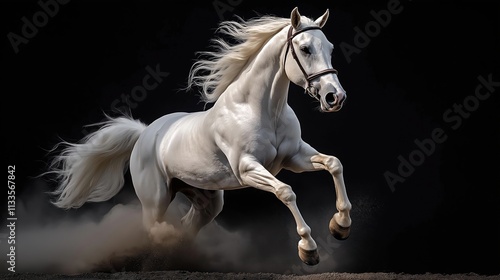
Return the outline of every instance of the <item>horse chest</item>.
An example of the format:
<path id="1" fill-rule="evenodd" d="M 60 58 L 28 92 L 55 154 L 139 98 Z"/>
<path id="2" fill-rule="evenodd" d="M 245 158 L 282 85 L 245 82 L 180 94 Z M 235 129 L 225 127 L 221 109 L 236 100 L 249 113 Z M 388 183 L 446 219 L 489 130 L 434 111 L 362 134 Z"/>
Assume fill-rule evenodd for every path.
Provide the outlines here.
<path id="1" fill-rule="evenodd" d="M 262 129 L 255 138 L 248 140 L 245 151 L 246 154 L 250 154 L 269 171 L 274 174 L 275 174 L 281 170 L 282 162 L 292 151 L 293 141 L 287 137 L 278 133 L 274 130 L 270 129 Z"/>
<path id="2" fill-rule="evenodd" d="M 292 110 L 287 106 L 283 109 L 283 114 L 277 119 L 269 115 L 258 112 L 248 104 L 235 104 L 223 106 L 219 105 L 216 111 L 212 111 L 210 126 L 216 144 L 223 152 L 226 156 L 231 157 L 231 154 L 241 156 L 250 155 L 271 173 L 275 174 L 281 170 L 282 162 L 291 154 L 296 150 L 300 141 L 300 126 L 296 117 Z"/>

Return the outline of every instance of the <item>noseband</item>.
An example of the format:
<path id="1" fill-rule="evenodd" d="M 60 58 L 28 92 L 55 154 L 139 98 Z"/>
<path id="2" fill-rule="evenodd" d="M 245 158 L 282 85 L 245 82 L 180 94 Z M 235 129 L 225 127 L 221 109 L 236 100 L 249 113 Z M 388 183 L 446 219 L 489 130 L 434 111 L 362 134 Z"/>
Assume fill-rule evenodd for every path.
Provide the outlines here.
<path id="1" fill-rule="evenodd" d="M 290 49 L 293 57 L 299 67 L 305 78 L 307 82 L 307 86 L 305 90 L 310 96 L 318 100 L 320 100 L 319 94 L 317 89 L 312 85 L 312 81 L 317 78 L 323 75 L 332 73 L 337 75 L 338 71 L 333 68 L 326 69 L 309 75 L 305 70 L 299 60 L 294 48 L 292 41 L 295 36 L 303 32 L 310 30 L 321 29 L 319 26 L 306 27 L 300 30 L 293 33 L 293 28 L 291 25 L 288 32 L 287 41 L 287 46 L 285 54 L 284 62 L 284 66 L 285 66 L 288 50 Z"/>

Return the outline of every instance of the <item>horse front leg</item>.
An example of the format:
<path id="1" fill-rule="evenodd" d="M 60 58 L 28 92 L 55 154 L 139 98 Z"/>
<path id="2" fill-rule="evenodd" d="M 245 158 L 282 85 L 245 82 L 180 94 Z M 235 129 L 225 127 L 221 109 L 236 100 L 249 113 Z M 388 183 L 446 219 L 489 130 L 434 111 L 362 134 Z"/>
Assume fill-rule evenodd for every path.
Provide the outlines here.
<path id="1" fill-rule="evenodd" d="M 306 265 L 315 265 L 319 263 L 319 256 L 317 252 L 317 245 L 311 235 L 311 229 L 306 223 L 301 214 L 296 203 L 296 196 L 291 187 L 276 178 L 259 163 L 251 157 L 246 157 L 241 159 L 238 166 L 239 176 L 242 185 L 254 187 L 258 189 L 274 193 L 290 210 L 295 220 L 297 227 L 297 232 L 301 238 L 298 244 L 299 257 Z"/>
<path id="2" fill-rule="evenodd" d="M 338 212 L 334 214 L 329 224 L 329 228 L 332 235 L 339 240 L 343 240 L 349 237 L 351 224 L 350 211 L 352 206 L 348 198 L 344 182 L 343 173 L 343 167 L 339 159 L 330 155 L 321 154 L 305 142 L 301 142 L 299 151 L 296 155 L 292 156 L 290 160 L 286 162 L 284 168 L 298 173 L 308 171 L 325 170 L 329 171 L 333 178 L 336 192 L 336 207 Z"/>

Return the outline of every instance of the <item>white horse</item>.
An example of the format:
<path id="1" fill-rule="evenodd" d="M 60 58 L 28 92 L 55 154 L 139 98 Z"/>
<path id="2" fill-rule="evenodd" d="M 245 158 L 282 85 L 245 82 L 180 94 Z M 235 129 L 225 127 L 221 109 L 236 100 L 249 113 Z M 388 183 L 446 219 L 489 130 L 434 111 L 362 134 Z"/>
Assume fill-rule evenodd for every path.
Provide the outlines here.
<path id="1" fill-rule="evenodd" d="M 217 51 L 209 52 L 192 66 L 189 77 L 189 87 L 201 86 L 204 102 L 215 102 L 209 110 L 191 113 L 172 113 L 159 118 L 148 126 L 127 116 L 111 118 L 96 131 L 75 144 L 64 142 L 67 146 L 55 159 L 52 167 L 61 182 L 54 194 L 58 195 L 55 205 L 62 208 L 78 208 L 87 201 L 96 202 L 108 200 L 120 191 L 124 183 L 124 173 L 128 162 L 135 191 L 142 205 L 143 224 L 152 237 L 159 232 L 158 227 L 165 225 L 164 214 L 177 192 L 185 194 L 193 205 L 181 221 L 188 235 L 193 237 L 219 214 L 223 206 L 223 191 L 251 187 L 273 193 L 289 208 L 297 224 L 299 258 L 308 265 L 316 265 L 319 261 L 316 244 L 311 235 L 311 230 L 304 220 L 296 204 L 296 196 L 289 185 L 274 177 L 283 168 L 295 172 L 326 170 L 333 176 L 336 193 L 336 206 L 338 210 L 330 220 L 329 229 L 337 239 L 348 238 L 351 221 L 349 214 L 351 206 L 347 196 L 342 173 L 344 168 L 336 157 L 320 153 L 302 140 L 299 121 L 287 101 L 290 81 L 302 87 L 320 103 L 320 111 L 335 112 L 341 109 L 346 93 L 339 83 L 337 72 L 331 65 L 331 54 L 333 47 L 321 30 L 329 16 L 328 10 L 316 20 L 301 16 L 295 7 L 290 19 L 266 16 L 245 21 L 227 21 L 222 23 L 217 31 L 238 41 L 233 46 L 220 38 L 213 41 Z"/>

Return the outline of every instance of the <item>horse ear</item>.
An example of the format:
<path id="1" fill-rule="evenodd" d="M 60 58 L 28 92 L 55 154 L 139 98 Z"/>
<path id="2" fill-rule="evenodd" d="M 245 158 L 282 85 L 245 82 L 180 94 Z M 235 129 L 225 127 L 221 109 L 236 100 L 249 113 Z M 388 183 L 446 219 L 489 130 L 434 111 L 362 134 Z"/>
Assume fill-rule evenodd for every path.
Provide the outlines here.
<path id="1" fill-rule="evenodd" d="M 291 15 L 291 24 L 294 29 L 297 30 L 300 25 L 301 21 L 301 16 L 298 10 L 298 7 L 296 7 L 292 10 Z"/>
<path id="2" fill-rule="evenodd" d="M 327 9 L 325 13 L 320 17 L 315 20 L 315 23 L 321 28 L 325 25 L 328 19 L 329 15 L 329 9 Z"/>

